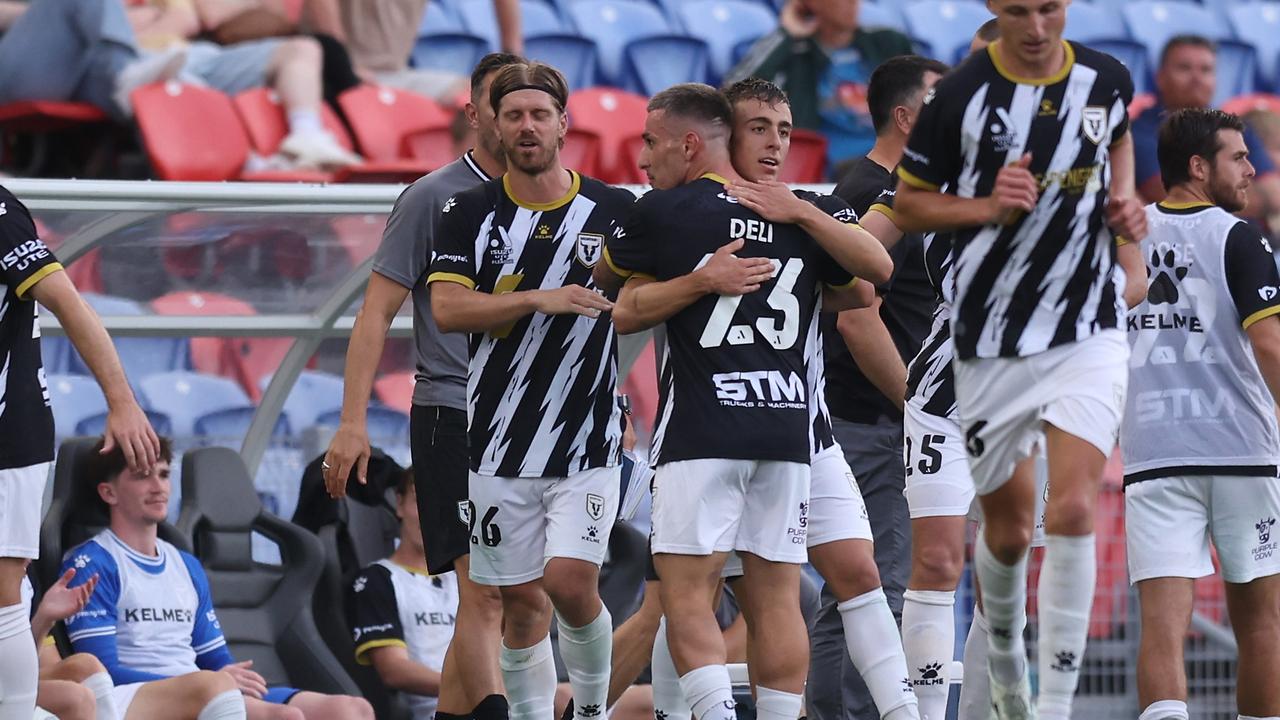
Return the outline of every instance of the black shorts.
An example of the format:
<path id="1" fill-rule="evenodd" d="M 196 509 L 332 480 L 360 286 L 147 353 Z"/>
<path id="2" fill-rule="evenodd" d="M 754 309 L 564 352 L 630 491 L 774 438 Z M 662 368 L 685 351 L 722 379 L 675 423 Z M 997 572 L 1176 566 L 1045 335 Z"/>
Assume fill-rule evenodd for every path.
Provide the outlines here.
<path id="1" fill-rule="evenodd" d="M 453 571 L 456 559 L 469 553 L 470 530 L 468 519 L 471 515 L 468 497 L 469 458 L 467 436 L 467 416 L 464 411 L 438 406 L 415 406 L 411 410 L 410 434 L 416 496 L 428 570 L 433 574 Z"/>

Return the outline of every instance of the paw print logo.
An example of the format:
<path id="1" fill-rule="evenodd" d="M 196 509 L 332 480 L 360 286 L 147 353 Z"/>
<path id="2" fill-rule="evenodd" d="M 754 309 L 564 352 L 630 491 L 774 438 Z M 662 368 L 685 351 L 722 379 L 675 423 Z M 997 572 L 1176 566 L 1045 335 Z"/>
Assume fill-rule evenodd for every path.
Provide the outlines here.
<path id="1" fill-rule="evenodd" d="M 354 592 L 358 593 L 363 591 L 367 584 L 367 580 L 366 576 L 361 576 L 357 577 L 353 584 L 353 588 Z"/>
<path id="2" fill-rule="evenodd" d="M 580 709 L 580 713 L 582 717 L 598 717 L 601 713 L 599 704 L 589 704 L 587 705 L 583 705 Z"/>
<path id="3" fill-rule="evenodd" d="M 1156 249 L 1152 251 L 1150 260 L 1152 280 L 1148 290 L 1148 301 L 1150 305 L 1171 304 L 1176 304 L 1180 296 L 1178 286 L 1181 280 L 1185 278 L 1188 272 L 1188 266 L 1177 264 L 1173 249 L 1169 249 L 1163 255 Z"/>
<path id="4" fill-rule="evenodd" d="M 908 693 L 914 693 L 914 689 L 911 682 L 910 677 L 906 677 L 901 679 L 902 688 L 903 692 Z"/>
<path id="5" fill-rule="evenodd" d="M 456 197 L 451 197 L 445 204 L 442 209 L 442 213 L 448 213 L 456 204 Z"/>
<path id="6" fill-rule="evenodd" d="M 655 708 L 654 712 L 655 720 L 667 720 L 668 714 L 661 710 Z"/>
<path id="7" fill-rule="evenodd" d="M 1077 670 L 1076 663 L 1076 653 L 1068 651 L 1063 651 L 1055 654 L 1055 661 L 1052 667 L 1055 671 L 1070 672 Z"/>
<path id="8" fill-rule="evenodd" d="M 587 530 L 587 534 L 591 541 L 598 541 L 598 530 L 597 526 L 588 526 Z"/>
<path id="9" fill-rule="evenodd" d="M 922 679 L 937 679 L 942 668 L 942 663 L 930 663 L 919 669 Z"/>
<path id="10" fill-rule="evenodd" d="M 84 554 L 79 554 L 74 560 L 74 564 L 77 569 L 83 569 L 89 564 L 90 560 L 88 556 Z"/>

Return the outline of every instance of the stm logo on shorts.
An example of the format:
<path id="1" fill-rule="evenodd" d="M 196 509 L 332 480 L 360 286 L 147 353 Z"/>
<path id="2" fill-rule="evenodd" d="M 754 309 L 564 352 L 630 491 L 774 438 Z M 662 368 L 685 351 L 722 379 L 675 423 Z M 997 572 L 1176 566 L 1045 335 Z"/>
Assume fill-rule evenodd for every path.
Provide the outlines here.
<path id="1" fill-rule="evenodd" d="M 470 529 L 473 523 L 472 503 L 468 500 L 457 501 L 458 517 L 462 523 Z"/>
<path id="2" fill-rule="evenodd" d="M 605 498 L 597 494 L 589 493 L 586 497 L 586 511 L 588 515 L 592 520 L 599 521 L 603 517 L 605 505 Z"/>
<path id="3" fill-rule="evenodd" d="M 716 388 L 716 396 L 722 406 L 780 409 L 807 409 L 807 392 L 803 381 L 793 370 L 788 376 L 777 370 L 722 373 L 712 374 L 711 379 Z"/>
<path id="4" fill-rule="evenodd" d="M 1258 533 L 1259 545 L 1252 550 L 1252 555 L 1255 562 L 1265 560 L 1271 558 L 1277 547 L 1277 543 L 1271 542 L 1271 528 L 1275 525 L 1276 521 L 1275 517 L 1262 518 L 1255 525 L 1255 529 Z"/>

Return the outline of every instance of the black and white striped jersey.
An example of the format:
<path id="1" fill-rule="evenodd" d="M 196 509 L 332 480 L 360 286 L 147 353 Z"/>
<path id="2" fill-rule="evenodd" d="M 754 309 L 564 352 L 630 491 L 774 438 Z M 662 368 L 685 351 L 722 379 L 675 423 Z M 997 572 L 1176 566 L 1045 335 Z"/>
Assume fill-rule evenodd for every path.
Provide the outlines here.
<path id="1" fill-rule="evenodd" d="M 951 330 L 951 315 L 954 296 L 954 269 L 953 242 L 951 233 L 929 233 L 924 238 L 924 253 L 926 273 L 938 296 L 938 303 L 934 311 L 932 327 L 920 350 L 908 367 L 907 390 L 907 403 L 935 416 L 957 418 L 957 410 L 952 365 L 954 346 Z"/>
<path id="2" fill-rule="evenodd" d="M 620 411 L 614 399 L 617 379 L 616 336 L 608 315 L 593 319 L 582 316 L 533 313 L 498 331 L 471 334 L 469 346 L 468 397 L 469 438 L 472 471 L 485 475 L 505 477 L 563 477 L 586 469 L 612 466 L 620 462 Z M 605 239 L 621 230 L 635 197 L 629 192 L 574 173 L 571 191 L 558 201 L 541 205 L 516 200 L 503 177 L 453 196 L 444 206 L 429 282 L 454 282 L 481 292 L 497 294 L 534 289 L 552 289 L 575 284 L 593 289 L 592 268 L 602 255 Z"/>
<path id="3" fill-rule="evenodd" d="M 1040 198 L 1034 210 L 1008 226 L 990 225 L 955 231 L 956 298 L 951 319 L 958 358 L 1027 356 L 1119 326 L 1125 312 L 1114 259 L 1114 238 L 1104 219 L 1110 177 L 1109 148 L 1128 132 L 1127 106 L 1134 92 L 1129 73 L 1116 59 L 1078 44 L 1063 42 L 1067 58 L 1061 71 L 1051 78 L 1032 80 L 1013 76 L 999 63 L 999 42 L 968 58 L 930 90 L 898 171 L 904 182 L 933 191 L 947 184 L 954 195 L 970 198 L 990 196 L 999 170 L 1030 152 L 1030 170 L 1040 181 Z"/>

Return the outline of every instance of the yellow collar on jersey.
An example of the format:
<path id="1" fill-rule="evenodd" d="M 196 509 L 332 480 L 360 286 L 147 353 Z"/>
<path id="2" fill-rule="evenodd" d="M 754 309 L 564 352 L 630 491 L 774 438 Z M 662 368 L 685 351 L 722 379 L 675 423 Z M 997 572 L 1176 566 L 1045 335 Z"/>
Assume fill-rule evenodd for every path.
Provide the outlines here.
<path id="1" fill-rule="evenodd" d="M 709 179 L 721 184 L 728 184 L 729 181 L 725 178 L 715 173 L 711 172 L 707 172 L 700 176 L 700 179 Z"/>
<path id="2" fill-rule="evenodd" d="M 996 49 L 1002 40 L 996 40 L 987 46 L 987 52 L 997 72 L 1006 79 L 1017 84 L 1040 86 L 1053 85 L 1065 79 L 1072 69 L 1075 59 L 1074 51 L 1071 45 L 1066 40 L 1061 41 L 1065 54 L 1063 66 L 1059 71 L 1050 76 L 1042 78 L 1028 78 L 1016 76 L 1005 68 Z"/>
<path id="3" fill-rule="evenodd" d="M 1197 208 L 1204 208 L 1213 207 L 1212 203 L 1202 201 L 1176 202 L 1161 201 L 1157 204 L 1161 208 L 1171 210 L 1185 210 Z"/>
<path id="4" fill-rule="evenodd" d="M 533 211 L 546 212 L 553 211 L 567 204 L 574 199 L 580 190 L 581 184 L 581 178 L 576 172 L 569 170 L 572 179 L 570 187 L 565 195 L 558 199 L 547 203 L 533 203 L 520 200 L 513 191 L 507 174 L 503 174 L 503 187 L 508 197 L 520 207 Z"/>

